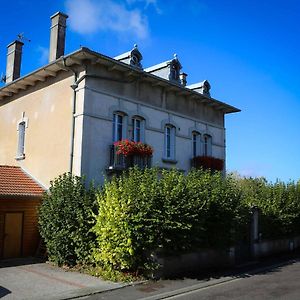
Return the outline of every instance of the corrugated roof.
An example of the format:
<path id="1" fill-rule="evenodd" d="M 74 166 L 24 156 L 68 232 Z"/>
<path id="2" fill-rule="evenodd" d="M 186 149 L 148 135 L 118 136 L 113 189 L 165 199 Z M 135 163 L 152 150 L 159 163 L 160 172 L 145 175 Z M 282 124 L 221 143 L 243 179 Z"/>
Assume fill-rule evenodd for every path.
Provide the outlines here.
<path id="1" fill-rule="evenodd" d="M 45 190 L 35 181 L 19 167 L 15 166 L 6 166 L 0 165 L 0 196 L 41 196 Z"/>

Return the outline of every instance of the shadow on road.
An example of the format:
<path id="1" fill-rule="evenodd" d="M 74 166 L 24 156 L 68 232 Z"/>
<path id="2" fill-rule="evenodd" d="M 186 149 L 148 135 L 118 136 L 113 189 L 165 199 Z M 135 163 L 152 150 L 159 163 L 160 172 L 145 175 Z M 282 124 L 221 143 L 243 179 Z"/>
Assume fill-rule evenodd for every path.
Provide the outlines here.
<path id="1" fill-rule="evenodd" d="M 11 291 L 1 286 L 0 287 L 0 298 L 1 298 L 9 294 L 11 294 Z"/>
<path id="2" fill-rule="evenodd" d="M 288 253 L 280 255 L 275 255 L 267 258 L 263 258 L 259 260 L 255 261 L 251 261 L 243 265 L 237 266 L 233 268 L 214 268 L 190 272 L 186 272 L 176 276 L 170 276 L 162 279 L 168 279 L 172 280 L 181 279 L 194 279 L 204 281 L 208 281 L 212 279 L 218 279 L 229 276 L 229 277 L 244 278 L 250 277 L 254 275 L 263 275 L 271 273 L 280 272 L 285 266 L 292 265 L 300 260 L 300 251 L 292 253 Z"/>
<path id="3" fill-rule="evenodd" d="M 24 258 L 20 258 L 8 259 L 0 260 L 0 269 L 3 268 L 20 266 L 25 265 L 32 264 L 36 264 L 45 262 L 45 260 L 43 259 L 32 257 L 28 257 Z M 0 271 L 1 273 L 1 269 Z"/>

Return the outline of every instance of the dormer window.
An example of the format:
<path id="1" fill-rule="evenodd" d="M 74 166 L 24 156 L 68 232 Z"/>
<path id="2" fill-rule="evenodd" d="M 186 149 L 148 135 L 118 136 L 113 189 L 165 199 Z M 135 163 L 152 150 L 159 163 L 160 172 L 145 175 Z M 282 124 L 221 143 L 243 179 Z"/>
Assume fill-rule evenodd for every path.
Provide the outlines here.
<path id="1" fill-rule="evenodd" d="M 142 55 L 138 49 L 137 45 L 135 44 L 133 49 L 130 54 L 130 65 L 142 69 L 142 66 L 141 61 L 143 57 L 142 56 Z"/>
<path id="2" fill-rule="evenodd" d="M 169 80 L 174 81 L 180 82 L 180 71 L 182 68 L 182 67 L 180 63 L 176 54 L 174 54 L 174 59 L 170 61 L 169 65 L 170 71 L 169 76 Z"/>

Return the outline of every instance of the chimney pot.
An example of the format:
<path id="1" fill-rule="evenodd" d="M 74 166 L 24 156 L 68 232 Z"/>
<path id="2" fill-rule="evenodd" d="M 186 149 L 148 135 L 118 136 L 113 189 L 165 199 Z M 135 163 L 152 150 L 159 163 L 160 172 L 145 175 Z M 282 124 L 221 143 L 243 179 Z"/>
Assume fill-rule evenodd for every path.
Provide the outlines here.
<path id="1" fill-rule="evenodd" d="M 65 47 L 66 24 L 66 19 L 69 17 L 65 14 L 60 12 L 56 13 L 50 17 L 51 21 L 50 36 L 50 41 L 49 58 L 49 62 L 51 62 L 55 60 L 64 55 Z"/>
<path id="2" fill-rule="evenodd" d="M 6 74 L 6 78 L 5 83 L 9 83 L 20 77 L 21 64 L 22 54 L 22 48 L 24 44 L 23 42 L 16 40 L 14 42 L 10 43 L 7 47 L 7 57 Z"/>

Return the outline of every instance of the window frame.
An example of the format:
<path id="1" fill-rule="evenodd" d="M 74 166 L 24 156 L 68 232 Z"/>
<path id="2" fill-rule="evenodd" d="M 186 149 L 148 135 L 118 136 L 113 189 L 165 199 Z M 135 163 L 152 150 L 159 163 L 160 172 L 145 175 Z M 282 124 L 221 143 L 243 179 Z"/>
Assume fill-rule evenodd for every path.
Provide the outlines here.
<path id="1" fill-rule="evenodd" d="M 212 155 L 212 136 L 208 134 L 204 134 L 203 138 L 204 140 L 203 155 L 206 156 L 211 157 Z"/>
<path id="2" fill-rule="evenodd" d="M 19 121 L 17 127 L 18 134 L 17 151 L 16 160 L 20 160 L 25 158 L 25 136 L 27 124 L 26 120 L 23 119 Z"/>
<path id="3" fill-rule="evenodd" d="M 201 135 L 198 131 L 193 131 L 192 134 L 192 157 L 196 157 L 201 155 L 202 154 L 202 150 Z"/>
<path id="4" fill-rule="evenodd" d="M 171 124 L 166 124 L 164 128 L 164 159 L 171 160 L 175 160 L 176 154 L 176 127 Z"/>
<path id="5" fill-rule="evenodd" d="M 140 142 L 144 143 L 145 139 L 145 122 L 144 118 L 143 118 L 139 116 L 134 116 L 132 119 L 132 135 L 131 137 L 132 141 L 136 142 Z M 139 131 L 139 140 L 137 137 L 137 128 Z M 139 122 L 139 127 L 137 127 L 137 123 Z"/>
<path id="6" fill-rule="evenodd" d="M 113 142 L 122 141 L 120 140 L 126 139 L 126 128 L 127 128 L 126 124 L 127 118 L 126 119 L 126 114 L 121 112 L 114 112 L 113 114 L 113 118 L 112 123 L 113 121 L 112 132 L 113 130 L 112 138 Z M 120 121 L 121 119 L 121 123 Z M 121 132 L 121 136 L 120 134 Z"/>

